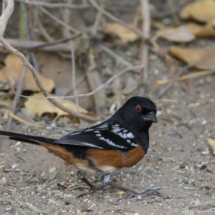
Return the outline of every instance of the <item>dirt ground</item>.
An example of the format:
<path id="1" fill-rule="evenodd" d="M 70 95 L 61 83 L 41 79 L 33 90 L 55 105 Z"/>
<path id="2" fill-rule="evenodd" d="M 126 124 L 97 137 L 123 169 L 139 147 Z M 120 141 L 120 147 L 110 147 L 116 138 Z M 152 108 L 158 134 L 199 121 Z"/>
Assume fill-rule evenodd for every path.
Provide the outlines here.
<path id="1" fill-rule="evenodd" d="M 215 187 L 214 178 L 215 169 L 214 165 L 215 161 L 215 157 L 210 149 L 207 138 L 215 139 L 214 106 L 215 76 L 209 76 L 200 80 L 192 81 L 194 89 L 191 91 L 187 90 L 182 82 L 177 84 L 166 97 L 177 101 L 177 104 L 163 104 L 158 106 L 158 115 L 159 123 L 152 126 L 150 130 L 150 148 L 145 158 L 134 167 L 129 169 L 124 169 L 111 177 L 113 181 L 135 190 L 140 191 L 150 188 L 160 188 L 161 197 L 155 195 L 142 199 L 138 197 L 127 200 L 119 200 L 123 195 L 122 193 L 107 187 L 102 191 L 76 199 L 76 196 L 89 190 L 77 180 L 75 168 L 67 164 L 42 147 L 22 143 L 19 145 L 13 141 L 1 140 L 0 169 L 1 178 L 0 210 L 0 214 L 50 214 L 54 215 L 69 214 L 164 214 L 214 214 Z M 63 129 L 59 130 L 48 125 L 46 129 L 41 130 L 22 125 L 13 124 L 13 131 L 30 134 L 48 136 L 61 136 L 68 132 Z M 57 175 L 55 179 L 49 180 L 49 172 L 52 167 L 56 167 Z M 59 183 L 68 189 L 57 186 L 58 183 Z M 97 178 L 90 177 L 91 182 Z M 155 61 L 154 57 L 151 61 Z"/>

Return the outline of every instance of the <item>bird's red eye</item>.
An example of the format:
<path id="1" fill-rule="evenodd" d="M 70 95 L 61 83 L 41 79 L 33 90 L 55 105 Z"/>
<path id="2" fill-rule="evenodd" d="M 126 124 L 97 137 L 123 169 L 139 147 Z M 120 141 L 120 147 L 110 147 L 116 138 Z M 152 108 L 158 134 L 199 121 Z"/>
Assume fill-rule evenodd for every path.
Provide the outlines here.
<path id="1" fill-rule="evenodd" d="M 141 111 L 141 107 L 139 106 L 140 105 L 136 106 L 136 111 L 140 112 Z"/>

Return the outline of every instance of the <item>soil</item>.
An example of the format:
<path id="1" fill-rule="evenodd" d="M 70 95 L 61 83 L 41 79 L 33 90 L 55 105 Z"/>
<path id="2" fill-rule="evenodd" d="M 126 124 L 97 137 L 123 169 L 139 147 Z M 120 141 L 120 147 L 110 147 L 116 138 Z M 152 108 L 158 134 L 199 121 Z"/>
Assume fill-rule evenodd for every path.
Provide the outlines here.
<path id="1" fill-rule="evenodd" d="M 215 76 L 209 76 L 200 80 L 192 81 L 193 89 L 192 91 L 187 90 L 182 82 L 177 84 L 166 98 L 177 100 L 177 104 L 166 104 L 158 105 L 158 124 L 154 124 L 150 130 L 150 147 L 145 158 L 132 168 L 122 170 L 118 173 L 113 174 L 112 179 L 115 182 L 140 192 L 149 188 L 161 188 L 159 191 L 161 196 L 152 195 L 141 200 L 141 197 L 119 200 L 125 195 L 108 187 L 103 190 L 77 199 L 78 195 L 89 190 L 76 178 L 76 169 L 49 152 L 44 148 L 24 143 L 18 145 L 13 141 L 1 140 L 0 169 L 1 178 L 5 178 L 6 182 L 1 179 L 0 214 L 22 214 L 20 210 L 24 210 L 27 214 L 76 214 L 197 214 L 196 210 L 212 210 L 214 206 L 215 192 L 214 188 L 215 158 L 208 143 L 207 138 L 215 139 L 214 104 L 215 80 Z M 18 125 L 14 123 L 12 130 L 17 132 L 52 137 L 57 135 L 59 137 L 65 135 L 68 131 L 57 128 L 53 129 L 50 125 L 44 130 L 32 128 L 22 124 Z M 49 180 L 50 173 L 49 172 L 52 167 L 56 167 L 57 175 L 53 180 Z M 100 178 L 89 176 L 89 180 L 93 181 Z M 35 213 L 31 208 L 31 204 L 39 210 L 38 212 L 34 207 Z M 68 188 L 67 189 L 57 186 L 58 183 Z M 153 56 L 151 61 L 155 61 Z"/>

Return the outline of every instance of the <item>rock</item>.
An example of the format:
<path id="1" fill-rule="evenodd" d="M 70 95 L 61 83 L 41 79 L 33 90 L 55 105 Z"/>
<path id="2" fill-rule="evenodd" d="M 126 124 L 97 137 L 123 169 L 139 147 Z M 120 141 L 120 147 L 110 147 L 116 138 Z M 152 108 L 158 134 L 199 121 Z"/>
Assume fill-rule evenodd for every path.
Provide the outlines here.
<path id="1" fill-rule="evenodd" d="M 7 183 L 7 179 L 4 177 L 0 180 L 0 184 L 5 185 Z"/>

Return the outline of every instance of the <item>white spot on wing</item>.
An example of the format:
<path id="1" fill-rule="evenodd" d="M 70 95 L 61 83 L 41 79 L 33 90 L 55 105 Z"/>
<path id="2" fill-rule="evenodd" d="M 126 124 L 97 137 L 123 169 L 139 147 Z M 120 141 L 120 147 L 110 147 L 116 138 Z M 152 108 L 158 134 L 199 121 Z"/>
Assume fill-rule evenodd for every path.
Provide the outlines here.
<path id="1" fill-rule="evenodd" d="M 114 127 L 112 131 L 115 133 L 117 133 L 121 131 L 121 129 L 117 127 Z"/>
<path id="2" fill-rule="evenodd" d="M 96 130 L 97 131 L 93 131 L 96 133 L 100 133 L 100 131 Z"/>
<path id="3" fill-rule="evenodd" d="M 127 137 L 128 138 L 134 139 L 134 135 L 130 132 L 126 135 Z"/>
<path id="4" fill-rule="evenodd" d="M 104 124 L 98 127 L 100 129 L 108 129 L 108 127 L 107 123 Z"/>
<path id="5" fill-rule="evenodd" d="M 103 149 L 103 147 L 99 147 L 99 146 L 88 143 L 83 143 L 81 144 L 87 147 L 91 147 L 96 148 Z M 71 143 L 71 145 L 72 145 L 72 144 Z M 81 146 L 81 145 L 80 144 L 80 146 Z"/>
<path id="6" fill-rule="evenodd" d="M 94 130 L 94 129 L 88 129 L 83 132 L 95 131 Z"/>
<path id="7" fill-rule="evenodd" d="M 115 147 L 122 148 L 128 148 L 120 145 L 115 144 L 115 143 L 108 139 L 103 138 L 105 137 L 100 137 L 99 139 L 104 141 L 108 144 Z"/>
<path id="8" fill-rule="evenodd" d="M 96 134 L 97 137 L 101 137 L 101 134 Z"/>
<path id="9" fill-rule="evenodd" d="M 131 143 L 131 140 L 127 139 L 127 141 L 126 139 L 127 143 Z"/>
<path id="10" fill-rule="evenodd" d="M 131 142 L 131 146 L 136 147 L 138 147 L 138 144 L 132 143 Z"/>
<path id="11" fill-rule="evenodd" d="M 81 133 L 83 131 L 76 131 L 70 134 L 71 136 L 76 135 Z"/>
<path id="12" fill-rule="evenodd" d="M 117 134 L 124 139 L 128 138 L 127 137 L 127 134 L 123 133 L 122 134 L 121 132 Z"/>

